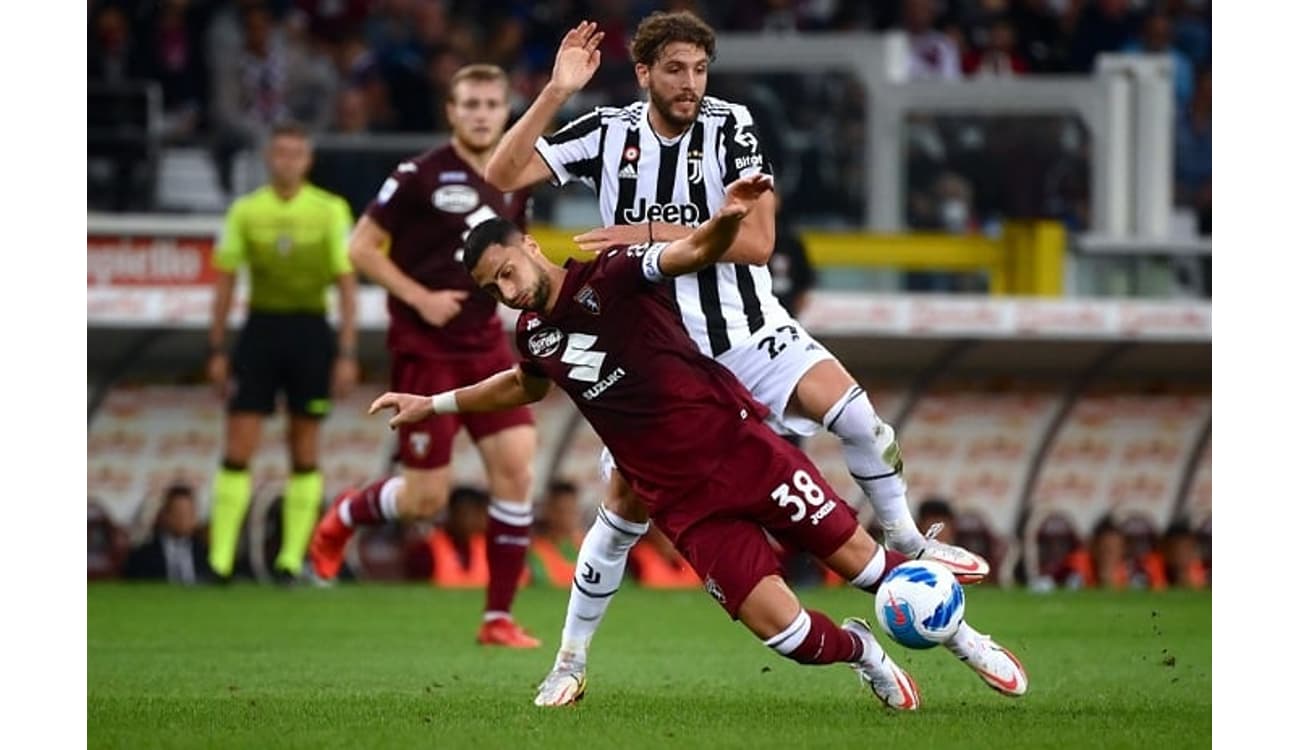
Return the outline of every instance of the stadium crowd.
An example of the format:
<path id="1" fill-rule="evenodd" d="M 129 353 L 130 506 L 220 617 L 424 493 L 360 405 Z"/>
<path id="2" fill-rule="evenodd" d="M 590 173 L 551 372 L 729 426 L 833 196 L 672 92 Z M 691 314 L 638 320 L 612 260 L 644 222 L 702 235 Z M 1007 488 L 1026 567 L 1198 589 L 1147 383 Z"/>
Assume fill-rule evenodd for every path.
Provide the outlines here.
<path id="1" fill-rule="evenodd" d="M 151 208 L 123 174 L 138 151 L 93 93 L 141 80 L 158 82 L 162 100 L 161 143 L 201 146 L 211 153 L 224 192 L 232 193 L 235 155 L 261 142 L 274 123 L 289 117 L 304 123 L 315 133 L 357 134 L 446 132 L 443 102 L 451 74 L 467 62 L 496 62 L 510 73 L 513 111 L 521 112 L 546 83 L 554 47 L 567 27 L 591 17 L 605 32 L 602 69 L 561 119 L 599 103 L 637 99 L 626 43 L 637 20 L 655 9 L 692 9 L 723 32 L 813 33 L 901 29 L 909 36 L 912 78 L 952 80 L 981 77 L 1090 72 L 1098 55 L 1111 51 L 1171 53 L 1175 62 L 1177 201 L 1196 212 L 1203 235 L 1210 225 L 1210 1 L 1204 0 L 771 0 L 760 2 L 672 0 L 557 0 L 550 2 L 435 0 L 90 0 L 88 74 L 92 90 L 91 152 L 117 158 L 115 189 L 91 201 L 108 210 Z M 914 228 L 961 232 L 980 231 L 1007 216 L 1046 215 L 1078 228 L 1088 221 L 1087 135 L 1073 118 L 945 118 L 919 118 L 908 124 L 908 220 Z M 762 128 L 785 145 L 773 155 L 778 168 L 800 173 L 798 190 L 789 190 L 786 210 L 808 223 L 860 223 L 864 181 L 861 173 L 865 94 L 852 78 L 843 74 L 715 75 L 710 93 L 749 102 Z M 1038 170 L 1019 179 L 1001 177 L 1011 149 L 1032 149 L 1033 157 L 1013 160 Z"/>
<path id="2" fill-rule="evenodd" d="M 1017 569 L 1015 579 L 1038 590 L 1096 588 L 1164 591 L 1173 588 L 1209 588 L 1211 579 L 1211 537 L 1208 525 L 1198 529 L 1178 520 L 1160 534 L 1138 517 L 1119 521 L 1107 516 L 1082 536 L 1057 519 L 1049 520 L 1038 534 L 1039 570 L 1035 575 Z M 351 558 L 344 577 L 378 580 L 426 581 L 439 588 L 485 588 L 488 579 L 485 545 L 489 497 L 480 487 L 462 486 L 453 489 L 447 511 L 433 524 L 393 524 L 372 529 L 358 540 L 356 557 Z M 157 501 L 143 504 L 135 521 L 127 529 L 117 525 L 92 498 L 88 506 L 88 580 L 156 580 L 182 585 L 203 585 L 218 581 L 207 564 L 207 528 L 197 517 L 193 489 L 181 482 L 167 488 Z M 574 565 L 589 519 L 583 517 L 579 486 L 562 478 L 551 482 L 538 508 L 522 584 L 567 589 L 574 575 Z M 662 589 L 697 589 L 700 581 L 663 534 L 654 528 L 630 553 L 630 577 L 639 586 Z M 917 519 L 922 529 L 943 522 L 940 538 L 985 555 L 997 569 L 1006 550 L 1005 540 L 994 539 L 981 527 L 957 516 L 945 498 L 929 497 L 919 507 Z M 840 586 L 845 582 L 805 555 L 786 554 L 784 560 L 786 579 L 795 586 Z M 259 535 L 268 547 L 264 558 L 271 559 L 279 545 L 278 502 L 266 508 L 267 533 Z M 250 550 L 252 521 L 243 536 L 235 572 L 242 577 L 257 577 Z M 879 527 L 868 527 L 878 537 Z"/>

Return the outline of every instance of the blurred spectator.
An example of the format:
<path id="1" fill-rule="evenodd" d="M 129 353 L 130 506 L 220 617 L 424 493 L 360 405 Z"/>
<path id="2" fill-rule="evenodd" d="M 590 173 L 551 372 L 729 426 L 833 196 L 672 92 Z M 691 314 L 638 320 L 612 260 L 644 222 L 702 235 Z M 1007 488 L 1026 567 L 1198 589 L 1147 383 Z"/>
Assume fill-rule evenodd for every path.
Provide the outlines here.
<path id="1" fill-rule="evenodd" d="M 950 169 L 938 173 L 926 190 L 911 192 L 909 203 L 909 223 L 912 228 L 960 235 L 978 232 L 980 227 L 974 204 L 974 190 L 970 180 Z M 903 282 L 907 291 L 934 292 L 986 292 L 986 282 L 977 274 L 922 271 L 911 271 L 904 274 Z"/>
<path id="2" fill-rule="evenodd" d="M 1080 546 L 1069 555 L 1057 578 L 1069 588 L 1096 587 L 1113 589 L 1136 588 L 1163 589 L 1167 587 L 1163 562 L 1150 539 L 1149 529 L 1144 522 L 1131 523 L 1121 527 L 1108 515 L 1098 522 L 1086 547 Z"/>
<path id="3" fill-rule="evenodd" d="M 376 3 L 372 0 L 293 0 L 293 5 L 307 20 L 307 28 L 314 37 L 330 42 L 337 42 L 363 25 L 372 8 Z"/>
<path id="4" fill-rule="evenodd" d="M 1200 67 L 1209 64 L 1211 52 L 1211 26 L 1208 15 L 1209 11 L 1209 0 L 1168 0 L 1166 10 L 1172 20 L 1174 44 L 1189 60 L 1193 66 Z"/>
<path id="5" fill-rule="evenodd" d="M 444 99 L 437 97 L 429 74 L 438 66 L 433 60 L 451 49 L 451 27 L 445 3 L 438 0 L 411 0 L 404 9 L 393 8 L 390 12 L 402 20 L 396 28 L 392 29 L 382 48 L 377 48 L 380 66 L 388 87 L 390 99 L 395 112 L 398 129 L 407 132 L 433 131 L 437 117 L 441 119 Z"/>
<path id="6" fill-rule="evenodd" d="M 1054 514 L 1043 520 L 1033 540 L 1038 557 L 1036 569 L 1026 569 L 1022 572 L 1034 591 L 1049 591 L 1066 578 L 1067 564 L 1080 543 L 1078 535 L 1070 522 L 1061 516 Z"/>
<path id="7" fill-rule="evenodd" d="M 534 583 L 567 589 L 574 578 L 577 554 L 583 538 L 581 510 L 577 486 L 571 481 L 559 479 L 550 482 L 535 523 L 532 542 L 529 548 L 527 565 Z"/>
<path id="8" fill-rule="evenodd" d="M 202 13 L 190 0 L 162 0 L 142 42 L 142 55 L 149 77 L 160 83 L 164 118 L 162 129 L 165 138 L 174 139 L 187 138 L 196 134 L 204 117 L 203 106 L 207 96 L 207 61 L 203 53 L 200 33 L 204 20 Z"/>
<path id="9" fill-rule="evenodd" d="M 956 516 L 950 503 L 944 498 L 932 496 L 925 499 L 920 505 L 917 515 L 917 527 L 927 534 L 932 525 L 937 524 L 942 525 L 934 537 L 939 541 L 949 544 L 957 544 L 957 527 Z"/>
<path id="10" fill-rule="evenodd" d="M 198 527 L 196 505 L 192 488 L 187 485 L 173 485 L 167 489 L 153 525 L 153 532 L 146 541 L 132 549 L 126 562 L 124 574 L 126 578 L 141 580 L 164 580 L 173 584 L 192 585 L 209 580 L 212 576 L 207 564 L 208 549 Z"/>
<path id="11" fill-rule="evenodd" d="M 1199 557 L 1203 562 L 1206 573 L 1207 584 L 1208 586 L 1212 578 L 1212 519 L 1208 517 L 1197 527 L 1195 532 Z"/>
<path id="12" fill-rule="evenodd" d="M 1066 49 L 1066 38 L 1060 18 L 1051 6 L 1053 0 L 1017 0 L 1011 11 L 1011 18 L 1015 27 L 1021 53 L 1034 72 L 1060 72 L 1065 65 Z"/>
<path id="13" fill-rule="evenodd" d="M 455 47 L 442 47 L 434 53 L 429 62 L 428 69 L 429 94 L 430 98 L 427 102 L 433 122 L 432 129 L 441 132 L 450 132 L 450 124 L 447 118 L 446 103 L 451 99 L 451 81 L 456 72 L 470 62 L 465 54 Z"/>
<path id="14" fill-rule="evenodd" d="M 1069 54 L 1069 65 L 1074 72 L 1092 73 L 1096 56 L 1102 53 L 1119 51 L 1133 37 L 1137 27 L 1135 17 L 1130 8 L 1130 0 L 1095 0 L 1084 7 L 1073 30 Z"/>
<path id="15" fill-rule="evenodd" d="M 631 550 L 629 559 L 632 574 L 643 587 L 658 589 L 682 589 L 698 587 L 700 583 L 698 576 L 657 526 L 652 523 L 647 533 Z"/>
<path id="16" fill-rule="evenodd" d="M 1191 207 L 1197 212 L 1199 233 L 1203 235 L 1211 235 L 1212 109 L 1212 94 L 1211 71 L 1207 68 L 1200 75 L 1192 98 L 1188 106 L 1179 113 L 1176 124 L 1175 137 L 1175 201 L 1177 205 Z"/>
<path id="17" fill-rule="evenodd" d="M 87 561 L 87 580 L 104 580 L 118 577 L 129 550 L 128 534 L 114 523 L 111 517 L 96 498 L 89 498 L 87 510 L 88 540 Z"/>
<path id="18" fill-rule="evenodd" d="M 397 128 L 397 119 L 391 105 L 388 89 L 377 59 L 360 34 L 353 34 L 344 38 L 334 49 L 335 74 L 344 93 L 351 91 L 361 94 L 364 100 L 364 110 L 369 129 L 375 131 L 393 130 Z"/>
<path id="19" fill-rule="evenodd" d="M 807 31 L 821 26 L 825 19 L 819 16 L 827 11 L 828 2 L 819 4 L 803 2 L 797 0 L 763 0 L 758 3 L 737 3 L 733 8 L 725 28 L 738 31 L 780 33 L 784 32 Z"/>
<path id="20" fill-rule="evenodd" d="M 962 58 L 962 72 L 971 77 L 991 77 L 1020 75 L 1029 71 L 1028 63 L 1019 51 L 1015 28 L 1008 17 L 999 17 L 992 21 L 988 28 L 987 46 L 971 50 Z"/>
<path id="21" fill-rule="evenodd" d="M 365 94 L 362 90 L 354 87 L 342 90 L 336 99 L 334 119 L 331 130 L 336 133 L 351 134 L 360 134 L 369 132 L 370 128 L 368 106 Z"/>
<path id="22" fill-rule="evenodd" d="M 143 76 L 146 72 L 145 66 L 134 48 L 129 20 L 124 10 L 116 4 L 104 4 L 96 11 L 92 8 L 91 33 L 88 48 L 88 80 L 107 83 L 118 83 Z"/>
<path id="23" fill-rule="evenodd" d="M 1125 569 L 1124 536 L 1110 517 L 1105 517 L 1094 527 L 1087 543 L 1076 548 L 1066 559 L 1058 577 L 1063 584 L 1071 588 L 1090 587 L 1101 585 L 1112 588 L 1124 588 L 1127 583 L 1127 573 Z"/>
<path id="24" fill-rule="evenodd" d="M 1125 47 L 1126 51 L 1148 54 L 1167 54 L 1173 59 L 1173 78 L 1176 107 L 1180 110 L 1188 103 L 1195 85 L 1195 75 L 1192 62 L 1182 51 L 1173 46 L 1173 27 L 1169 17 L 1160 13 L 1152 13 L 1145 20 L 1141 37 L 1133 40 Z"/>
<path id="25" fill-rule="evenodd" d="M 462 486 L 451 490 L 444 523 L 430 534 L 429 541 L 433 559 L 432 580 L 435 586 L 451 588 L 484 588 L 488 582 L 488 569 L 486 547 L 489 496 L 481 490 Z"/>
<path id="26" fill-rule="evenodd" d="M 304 124 L 311 133 L 325 129 L 331 115 L 333 80 L 328 62 L 312 48 L 298 32 L 286 29 L 276 21 L 268 7 L 259 3 L 246 3 L 240 19 L 240 48 L 228 57 L 214 60 L 212 87 L 216 158 L 221 186 L 228 193 L 233 191 L 232 171 L 234 154 L 239 150 L 258 146 L 264 141 L 274 124 L 285 119 L 294 119 Z"/>
<path id="27" fill-rule="evenodd" d="M 808 294 L 816 282 L 816 273 L 807 256 L 806 248 L 799 234 L 792 229 L 792 220 L 780 213 L 781 199 L 777 194 L 776 208 L 777 212 L 775 243 L 768 264 L 772 279 L 772 290 L 779 302 L 796 320 L 806 307 Z"/>
<path id="28" fill-rule="evenodd" d="M 934 0 L 904 0 L 902 12 L 902 26 L 908 37 L 910 52 L 908 76 L 912 80 L 925 80 L 929 79 L 954 80 L 960 78 L 960 59 L 958 49 L 952 38 L 934 29 L 936 12 Z"/>
<path id="29" fill-rule="evenodd" d="M 1208 571 L 1202 559 L 1197 537 L 1186 522 L 1181 520 L 1175 522 L 1167 529 L 1161 544 L 1161 552 L 1169 585 L 1173 587 L 1200 589 L 1206 588 L 1209 584 Z"/>

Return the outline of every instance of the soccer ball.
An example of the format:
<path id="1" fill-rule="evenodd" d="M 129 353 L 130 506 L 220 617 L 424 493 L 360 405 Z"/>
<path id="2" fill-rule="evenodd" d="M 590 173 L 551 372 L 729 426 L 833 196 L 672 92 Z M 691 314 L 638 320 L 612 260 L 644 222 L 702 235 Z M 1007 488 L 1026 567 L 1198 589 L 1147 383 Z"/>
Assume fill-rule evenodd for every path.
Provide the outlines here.
<path id="1" fill-rule="evenodd" d="M 879 623 L 894 640 L 907 647 L 915 649 L 928 649 L 946 641 L 955 633 L 964 616 L 964 591 L 948 569 L 934 562 L 918 560 L 900 564 L 884 578 L 875 596 L 875 610 Z"/>

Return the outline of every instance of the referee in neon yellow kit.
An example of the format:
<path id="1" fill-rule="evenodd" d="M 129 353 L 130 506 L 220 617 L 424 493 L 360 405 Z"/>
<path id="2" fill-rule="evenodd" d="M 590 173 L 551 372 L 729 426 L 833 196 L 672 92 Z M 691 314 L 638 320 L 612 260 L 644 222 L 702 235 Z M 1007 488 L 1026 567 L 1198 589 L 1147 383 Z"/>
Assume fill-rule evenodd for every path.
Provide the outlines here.
<path id="1" fill-rule="evenodd" d="M 282 544 L 274 565 L 275 579 L 288 583 L 298 576 L 325 489 L 318 464 L 320 422 L 331 409 L 331 396 L 342 397 L 355 385 L 358 374 L 355 319 L 357 280 L 346 253 L 352 218 L 346 201 L 305 181 L 312 162 L 312 146 L 307 131 L 294 123 L 274 127 L 265 151 L 270 183 L 236 200 L 228 211 L 213 262 L 218 271 L 209 336 L 208 375 L 221 397 L 228 399 L 223 462 L 214 479 L 209 562 L 215 574 L 226 579 L 232 574 L 239 533 L 253 493 L 249 465 L 259 445 L 264 418 L 276 412 L 276 395 L 283 390 L 290 413 L 289 444 L 292 472 L 283 498 Z M 251 289 L 248 318 L 233 350 L 227 351 L 226 324 L 239 268 L 249 267 Z M 339 290 L 339 328 L 336 335 L 326 318 L 326 290 L 333 283 Z"/>

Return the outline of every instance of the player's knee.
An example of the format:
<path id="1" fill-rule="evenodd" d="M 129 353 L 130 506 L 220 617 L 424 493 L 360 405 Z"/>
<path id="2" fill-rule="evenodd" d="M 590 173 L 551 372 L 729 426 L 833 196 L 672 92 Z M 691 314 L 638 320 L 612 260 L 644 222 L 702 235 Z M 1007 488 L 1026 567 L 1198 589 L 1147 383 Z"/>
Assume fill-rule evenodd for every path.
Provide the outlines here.
<path id="1" fill-rule="evenodd" d="M 630 523 L 637 524 L 646 524 L 649 519 L 648 511 L 629 484 L 616 476 L 604 502 L 604 507 L 620 518 Z"/>
<path id="2" fill-rule="evenodd" d="M 597 513 L 597 519 L 589 534 L 597 554 L 603 557 L 616 557 L 628 554 L 633 546 L 641 539 L 648 530 L 648 522 L 631 520 L 603 506 Z"/>
<path id="3" fill-rule="evenodd" d="M 421 519 L 430 519 L 437 515 L 447 503 L 448 492 L 440 488 L 412 486 L 408 483 L 403 489 L 406 498 L 404 518 Z"/>
<path id="4" fill-rule="evenodd" d="M 525 461 L 509 461 L 497 469 L 493 478 L 493 485 L 498 488 L 496 492 L 499 496 L 511 498 L 528 498 L 533 479 L 533 474 L 531 462 Z"/>

